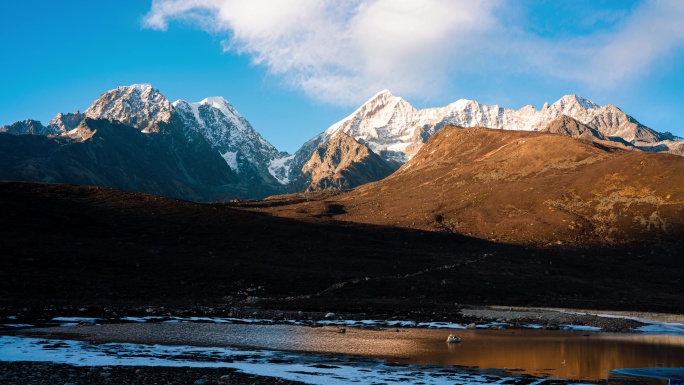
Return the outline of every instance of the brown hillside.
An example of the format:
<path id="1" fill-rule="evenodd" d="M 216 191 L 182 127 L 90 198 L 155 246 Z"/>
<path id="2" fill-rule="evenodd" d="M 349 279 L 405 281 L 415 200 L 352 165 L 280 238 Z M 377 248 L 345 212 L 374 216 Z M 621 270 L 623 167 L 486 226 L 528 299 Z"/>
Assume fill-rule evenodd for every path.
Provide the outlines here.
<path id="1" fill-rule="evenodd" d="M 647 241 L 656 243 L 678 238 L 684 230 L 684 158 L 672 155 L 629 151 L 564 136 L 533 132 L 447 127 L 435 134 L 412 160 L 391 176 L 379 182 L 362 186 L 350 192 L 316 202 L 304 202 L 294 206 L 282 206 L 268 209 L 278 215 L 299 217 L 318 215 L 333 203 L 338 209 L 337 220 L 447 231 L 508 243 L 541 245 L 554 244 L 596 245 Z"/>

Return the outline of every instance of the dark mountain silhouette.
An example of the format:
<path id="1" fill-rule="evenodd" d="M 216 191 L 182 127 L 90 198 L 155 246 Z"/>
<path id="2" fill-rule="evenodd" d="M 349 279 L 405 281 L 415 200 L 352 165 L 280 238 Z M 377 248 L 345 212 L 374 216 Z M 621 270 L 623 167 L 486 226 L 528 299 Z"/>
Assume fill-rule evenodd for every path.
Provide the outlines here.
<path id="1" fill-rule="evenodd" d="M 241 186 L 237 177 L 217 152 L 213 151 L 201 137 L 189 138 L 176 123 L 160 123 L 158 132 L 145 134 L 132 127 L 107 120 L 86 118 L 69 137 L 61 136 L 16 135 L 0 134 L 0 179 L 54 182 L 101 186 L 192 200 L 224 200 L 246 195 L 250 186 Z"/>

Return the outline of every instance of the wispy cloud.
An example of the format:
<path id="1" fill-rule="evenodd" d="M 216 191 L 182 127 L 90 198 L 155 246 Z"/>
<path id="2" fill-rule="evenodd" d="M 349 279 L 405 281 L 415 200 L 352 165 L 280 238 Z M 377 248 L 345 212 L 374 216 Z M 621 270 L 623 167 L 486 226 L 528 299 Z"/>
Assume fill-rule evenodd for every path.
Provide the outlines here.
<path id="1" fill-rule="evenodd" d="M 587 82 L 593 82 L 609 87 L 648 71 L 655 64 L 667 57 L 672 51 L 684 48 L 684 2 L 677 0 L 654 0 L 645 3 L 634 11 L 631 17 L 626 20 L 615 34 L 604 37 L 605 43 L 597 44 L 595 52 L 591 52 L 589 60 L 591 69 L 586 75 L 579 78 Z"/>
<path id="2" fill-rule="evenodd" d="M 165 31 L 172 20 L 188 23 L 215 35 L 224 36 L 224 49 L 251 56 L 254 62 L 316 99 L 338 104 L 356 104 L 381 89 L 388 88 L 401 95 L 425 97 L 451 83 L 453 77 L 492 73 L 529 72 L 540 76 L 555 77 L 599 87 L 611 87 L 634 78 L 684 43 L 684 2 L 677 0 L 657 0 L 645 1 L 628 14 L 622 13 L 611 29 L 587 35 L 558 38 L 538 36 L 523 25 L 525 20 L 505 15 L 507 9 L 517 7 L 518 2 L 502 0 L 359 0 L 339 2 L 331 0 L 155 0 L 144 21 L 146 27 Z"/>

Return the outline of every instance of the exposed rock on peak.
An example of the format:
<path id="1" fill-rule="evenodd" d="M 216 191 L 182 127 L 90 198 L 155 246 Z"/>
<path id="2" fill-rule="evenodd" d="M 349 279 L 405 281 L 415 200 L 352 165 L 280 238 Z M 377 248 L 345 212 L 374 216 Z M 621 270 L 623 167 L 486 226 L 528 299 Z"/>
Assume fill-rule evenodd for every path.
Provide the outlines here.
<path id="1" fill-rule="evenodd" d="M 27 120 L 15 122 L 11 124 L 0 127 L 0 133 L 6 133 L 16 135 L 47 135 L 57 133 L 52 131 L 50 127 L 45 127 L 38 121 L 30 119 L 25 119 Z"/>
<path id="2" fill-rule="evenodd" d="M 260 135 L 243 116 L 239 114 L 231 104 L 222 97 L 211 97 L 195 103 L 189 103 L 180 99 L 172 104 L 176 113 L 187 132 L 196 132 L 207 140 L 214 150 L 222 156 L 225 161 L 245 182 L 253 184 L 257 192 L 255 196 L 262 197 L 285 192 L 285 185 L 288 181 L 285 162 L 282 160 L 290 155 L 280 152 Z"/>
<path id="3" fill-rule="evenodd" d="M 605 140 L 606 138 L 598 131 L 566 115 L 561 115 L 550 123 L 548 126 L 541 131 L 553 133 L 581 139 L 592 140 Z"/>
<path id="4" fill-rule="evenodd" d="M 86 117 L 114 120 L 126 125 L 134 127 L 144 131 L 156 130 L 157 123 L 169 121 L 173 110 L 170 102 L 155 88 L 148 84 L 137 84 L 129 86 L 120 86 L 101 95 L 84 113 Z"/>
<path id="5" fill-rule="evenodd" d="M 588 110 L 596 108 L 600 108 L 598 105 L 591 101 L 575 94 L 564 95 L 564 96 L 552 105 L 562 111 L 569 110 Z"/>
<path id="6" fill-rule="evenodd" d="M 47 127 L 56 133 L 65 133 L 78 127 L 81 122 L 86 116 L 77 110 L 72 113 L 68 113 L 64 114 L 60 112 L 49 122 Z"/>
<path id="7" fill-rule="evenodd" d="M 313 191 L 327 189 L 349 189 L 367 183 L 383 179 L 392 173 L 395 169 L 367 146 L 361 143 L 343 132 L 339 132 L 327 142 L 316 149 L 310 158 L 305 164 L 297 181 L 297 191 Z"/>

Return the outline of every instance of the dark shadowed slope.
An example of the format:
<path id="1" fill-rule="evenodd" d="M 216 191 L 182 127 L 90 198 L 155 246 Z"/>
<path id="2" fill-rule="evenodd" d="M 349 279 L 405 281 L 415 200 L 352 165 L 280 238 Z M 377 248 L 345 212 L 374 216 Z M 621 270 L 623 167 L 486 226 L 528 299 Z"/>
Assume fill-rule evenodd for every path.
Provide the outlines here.
<path id="1" fill-rule="evenodd" d="M 191 137 L 192 132 L 185 133 L 174 123 L 161 123 L 156 132 L 145 134 L 134 128 L 110 121 L 86 118 L 70 136 L 52 137 L 33 135 L 18 135 L 0 134 L 0 179 L 23 181 L 58 182 L 108 187 L 193 200 L 209 200 L 230 199 L 241 195 L 247 190 L 219 154 L 215 151 L 199 136 Z"/>
<path id="2" fill-rule="evenodd" d="M 332 220 L 341 210 L 330 203 L 327 216 L 300 221 L 242 210 L 222 204 L 202 204 L 95 187 L 1 182 L 0 195 L 0 312 L 50 311 L 64 315 L 64 307 L 107 310 L 123 314 L 136 307 L 165 306 L 170 309 L 191 308 L 228 315 L 233 308 L 264 306 L 281 309 L 366 312 L 368 317 L 393 315 L 411 317 L 456 309 L 457 303 L 543 306 L 680 312 L 684 307 L 682 249 L 648 244 L 618 248 L 571 248 L 537 249 L 487 242 L 450 233 L 356 224 Z"/>

